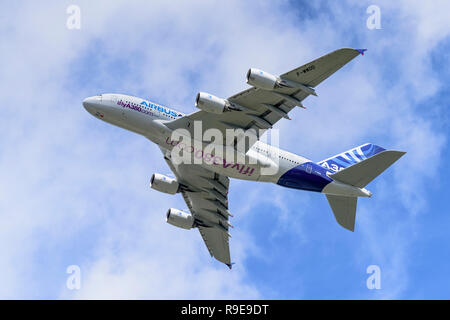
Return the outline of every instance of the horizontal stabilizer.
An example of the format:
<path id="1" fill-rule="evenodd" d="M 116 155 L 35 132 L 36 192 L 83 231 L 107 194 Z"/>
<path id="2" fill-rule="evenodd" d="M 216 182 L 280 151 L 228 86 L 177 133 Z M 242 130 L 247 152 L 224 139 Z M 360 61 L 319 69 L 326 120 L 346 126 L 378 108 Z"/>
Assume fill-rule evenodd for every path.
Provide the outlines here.
<path id="1" fill-rule="evenodd" d="M 357 197 L 336 196 L 332 195 L 327 195 L 327 199 L 333 212 L 337 222 L 343 227 L 351 231 L 355 231 L 354 230 L 356 215 Z"/>
<path id="2" fill-rule="evenodd" d="M 360 188 L 364 187 L 385 170 L 406 153 L 406 152 L 390 150 L 385 150 L 367 159 L 350 166 L 336 173 L 329 175 L 332 179 L 347 184 Z"/>

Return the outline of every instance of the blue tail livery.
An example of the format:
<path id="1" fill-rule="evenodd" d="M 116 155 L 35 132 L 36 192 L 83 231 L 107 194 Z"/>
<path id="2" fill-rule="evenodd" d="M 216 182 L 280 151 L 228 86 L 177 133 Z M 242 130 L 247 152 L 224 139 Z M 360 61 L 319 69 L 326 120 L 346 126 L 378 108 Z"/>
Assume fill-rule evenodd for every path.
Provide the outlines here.
<path id="1" fill-rule="evenodd" d="M 349 150 L 334 156 L 321 161 L 317 163 L 319 165 L 327 169 L 332 171 L 337 172 L 350 166 L 351 165 L 358 163 L 385 150 L 385 149 L 372 143 L 367 143 Z"/>

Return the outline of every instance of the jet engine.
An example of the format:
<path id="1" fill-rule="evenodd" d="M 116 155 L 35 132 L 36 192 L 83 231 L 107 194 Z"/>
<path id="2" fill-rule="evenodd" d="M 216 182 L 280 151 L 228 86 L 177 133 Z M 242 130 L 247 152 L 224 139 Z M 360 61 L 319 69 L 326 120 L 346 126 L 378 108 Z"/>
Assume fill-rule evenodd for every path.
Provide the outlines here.
<path id="1" fill-rule="evenodd" d="M 308 86 L 286 79 L 281 78 L 256 68 L 250 68 L 247 73 L 246 78 L 248 84 L 261 89 L 266 90 L 273 90 L 279 88 L 296 88 L 300 89 L 306 93 L 316 96 L 317 95 L 314 89 Z"/>
<path id="2" fill-rule="evenodd" d="M 167 212 L 166 217 L 166 222 L 177 227 L 189 230 L 190 229 L 194 226 L 194 218 L 191 214 L 174 208 L 170 208 Z"/>
<path id="3" fill-rule="evenodd" d="M 226 100 L 204 92 L 199 92 L 196 97 L 196 101 L 195 106 L 200 109 L 210 113 L 221 114 L 226 110 L 229 104 L 227 100 Z"/>
<path id="4" fill-rule="evenodd" d="M 164 193 L 172 194 L 176 194 L 179 190 L 180 185 L 176 179 L 157 173 L 154 173 L 151 178 L 151 188 Z"/>
<path id="5" fill-rule="evenodd" d="M 268 90 L 272 90 L 278 86 L 280 81 L 279 78 L 273 75 L 258 69 L 254 68 L 250 68 L 247 73 L 246 79 L 248 84 L 261 89 Z"/>

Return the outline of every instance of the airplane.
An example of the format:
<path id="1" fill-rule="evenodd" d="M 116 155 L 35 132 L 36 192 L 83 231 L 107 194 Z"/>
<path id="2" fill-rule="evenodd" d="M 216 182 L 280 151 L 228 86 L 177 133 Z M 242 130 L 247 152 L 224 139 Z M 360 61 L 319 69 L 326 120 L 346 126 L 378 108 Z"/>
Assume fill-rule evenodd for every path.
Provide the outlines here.
<path id="1" fill-rule="evenodd" d="M 194 228 L 198 229 L 211 256 L 231 268 L 229 241 L 232 215 L 229 210 L 228 195 L 230 178 L 274 183 L 284 187 L 321 193 L 325 194 L 337 222 L 346 229 L 354 231 L 358 197 L 371 197 L 372 193 L 364 187 L 406 153 L 405 152 L 385 149 L 372 143 L 366 143 L 326 159 L 316 162 L 265 143 L 261 141 L 261 136 L 281 119 L 290 119 L 288 113 L 295 107 L 304 108 L 302 101 L 310 95 L 317 96 L 315 87 L 360 54 L 364 54 L 365 49 L 342 48 L 325 55 L 300 67 L 278 76 L 251 67 L 247 73 L 247 83 L 252 87 L 225 99 L 203 92 L 197 93 L 195 105 L 199 110 L 189 114 L 185 114 L 169 107 L 141 98 L 120 94 L 103 94 L 86 98 L 82 103 L 89 113 L 101 120 L 143 136 L 159 146 L 173 176 L 154 173 L 149 184 L 155 190 L 169 194 L 181 194 L 190 212 L 173 208 L 167 209 L 166 220 L 169 224 L 188 230 Z M 204 137 L 211 130 L 219 136 L 212 142 Z M 231 130 L 241 132 L 232 139 L 224 138 Z M 213 147 L 209 153 L 205 151 L 208 145 Z M 173 136 L 181 132 L 177 140 Z M 180 153 L 189 156 L 184 159 Z"/>

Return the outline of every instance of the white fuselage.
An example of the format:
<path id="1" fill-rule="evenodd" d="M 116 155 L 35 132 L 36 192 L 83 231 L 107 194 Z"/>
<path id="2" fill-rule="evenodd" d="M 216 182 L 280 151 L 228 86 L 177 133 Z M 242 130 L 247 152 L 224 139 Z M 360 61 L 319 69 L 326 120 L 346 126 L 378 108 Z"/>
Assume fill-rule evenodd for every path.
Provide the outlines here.
<path id="1" fill-rule="evenodd" d="M 370 193 L 362 189 L 340 183 L 330 178 L 329 174 L 333 172 L 305 158 L 258 141 L 244 154 L 240 154 L 231 146 L 220 146 L 224 152 L 218 154 L 208 151 L 206 144 L 189 136 L 190 144 L 185 144 L 178 140 L 174 141 L 172 138 L 173 130 L 164 124 L 186 116 L 180 112 L 140 98 L 119 94 L 103 94 L 98 96 L 90 97 L 83 101 L 83 105 L 89 113 L 102 120 L 117 126 L 144 136 L 159 146 L 165 154 L 169 151 L 173 161 L 175 156 L 184 152 L 189 153 L 194 164 L 198 164 L 214 172 L 228 177 L 245 180 L 271 182 L 286 187 L 335 195 L 356 196 L 370 196 Z"/>
<path id="2" fill-rule="evenodd" d="M 140 98 L 118 94 L 103 94 L 103 95 L 86 99 L 84 103 L 86 109 L 97 118 L 117 126 L 144 136 L 165 150 L 170 151 L 174 148 L 183 149 L 183 144 L 177 144 L 171 139 L 172 131 L 164 125 L 164 121 L 171 121 L 185 115 L 177 111 Z M 238 163 L 235 157 L 228 159 L 225 155 L 236 153 L 224 151 L 222 157 L 215 157 L 206 155 L 202 156 L 205 144 L 195 147 L 196 143 L 191 143 L 192 147 L 187 152 L 192 151 L 194 158 L 204 158 L 198 163 L 210 170 L 226 176 L 238 179 L 272 182 L 276 183 L 281 175 L 292 168 L 309 161 L 305 158 L 258 141 L 241 157 L 246 160 Z"/>

